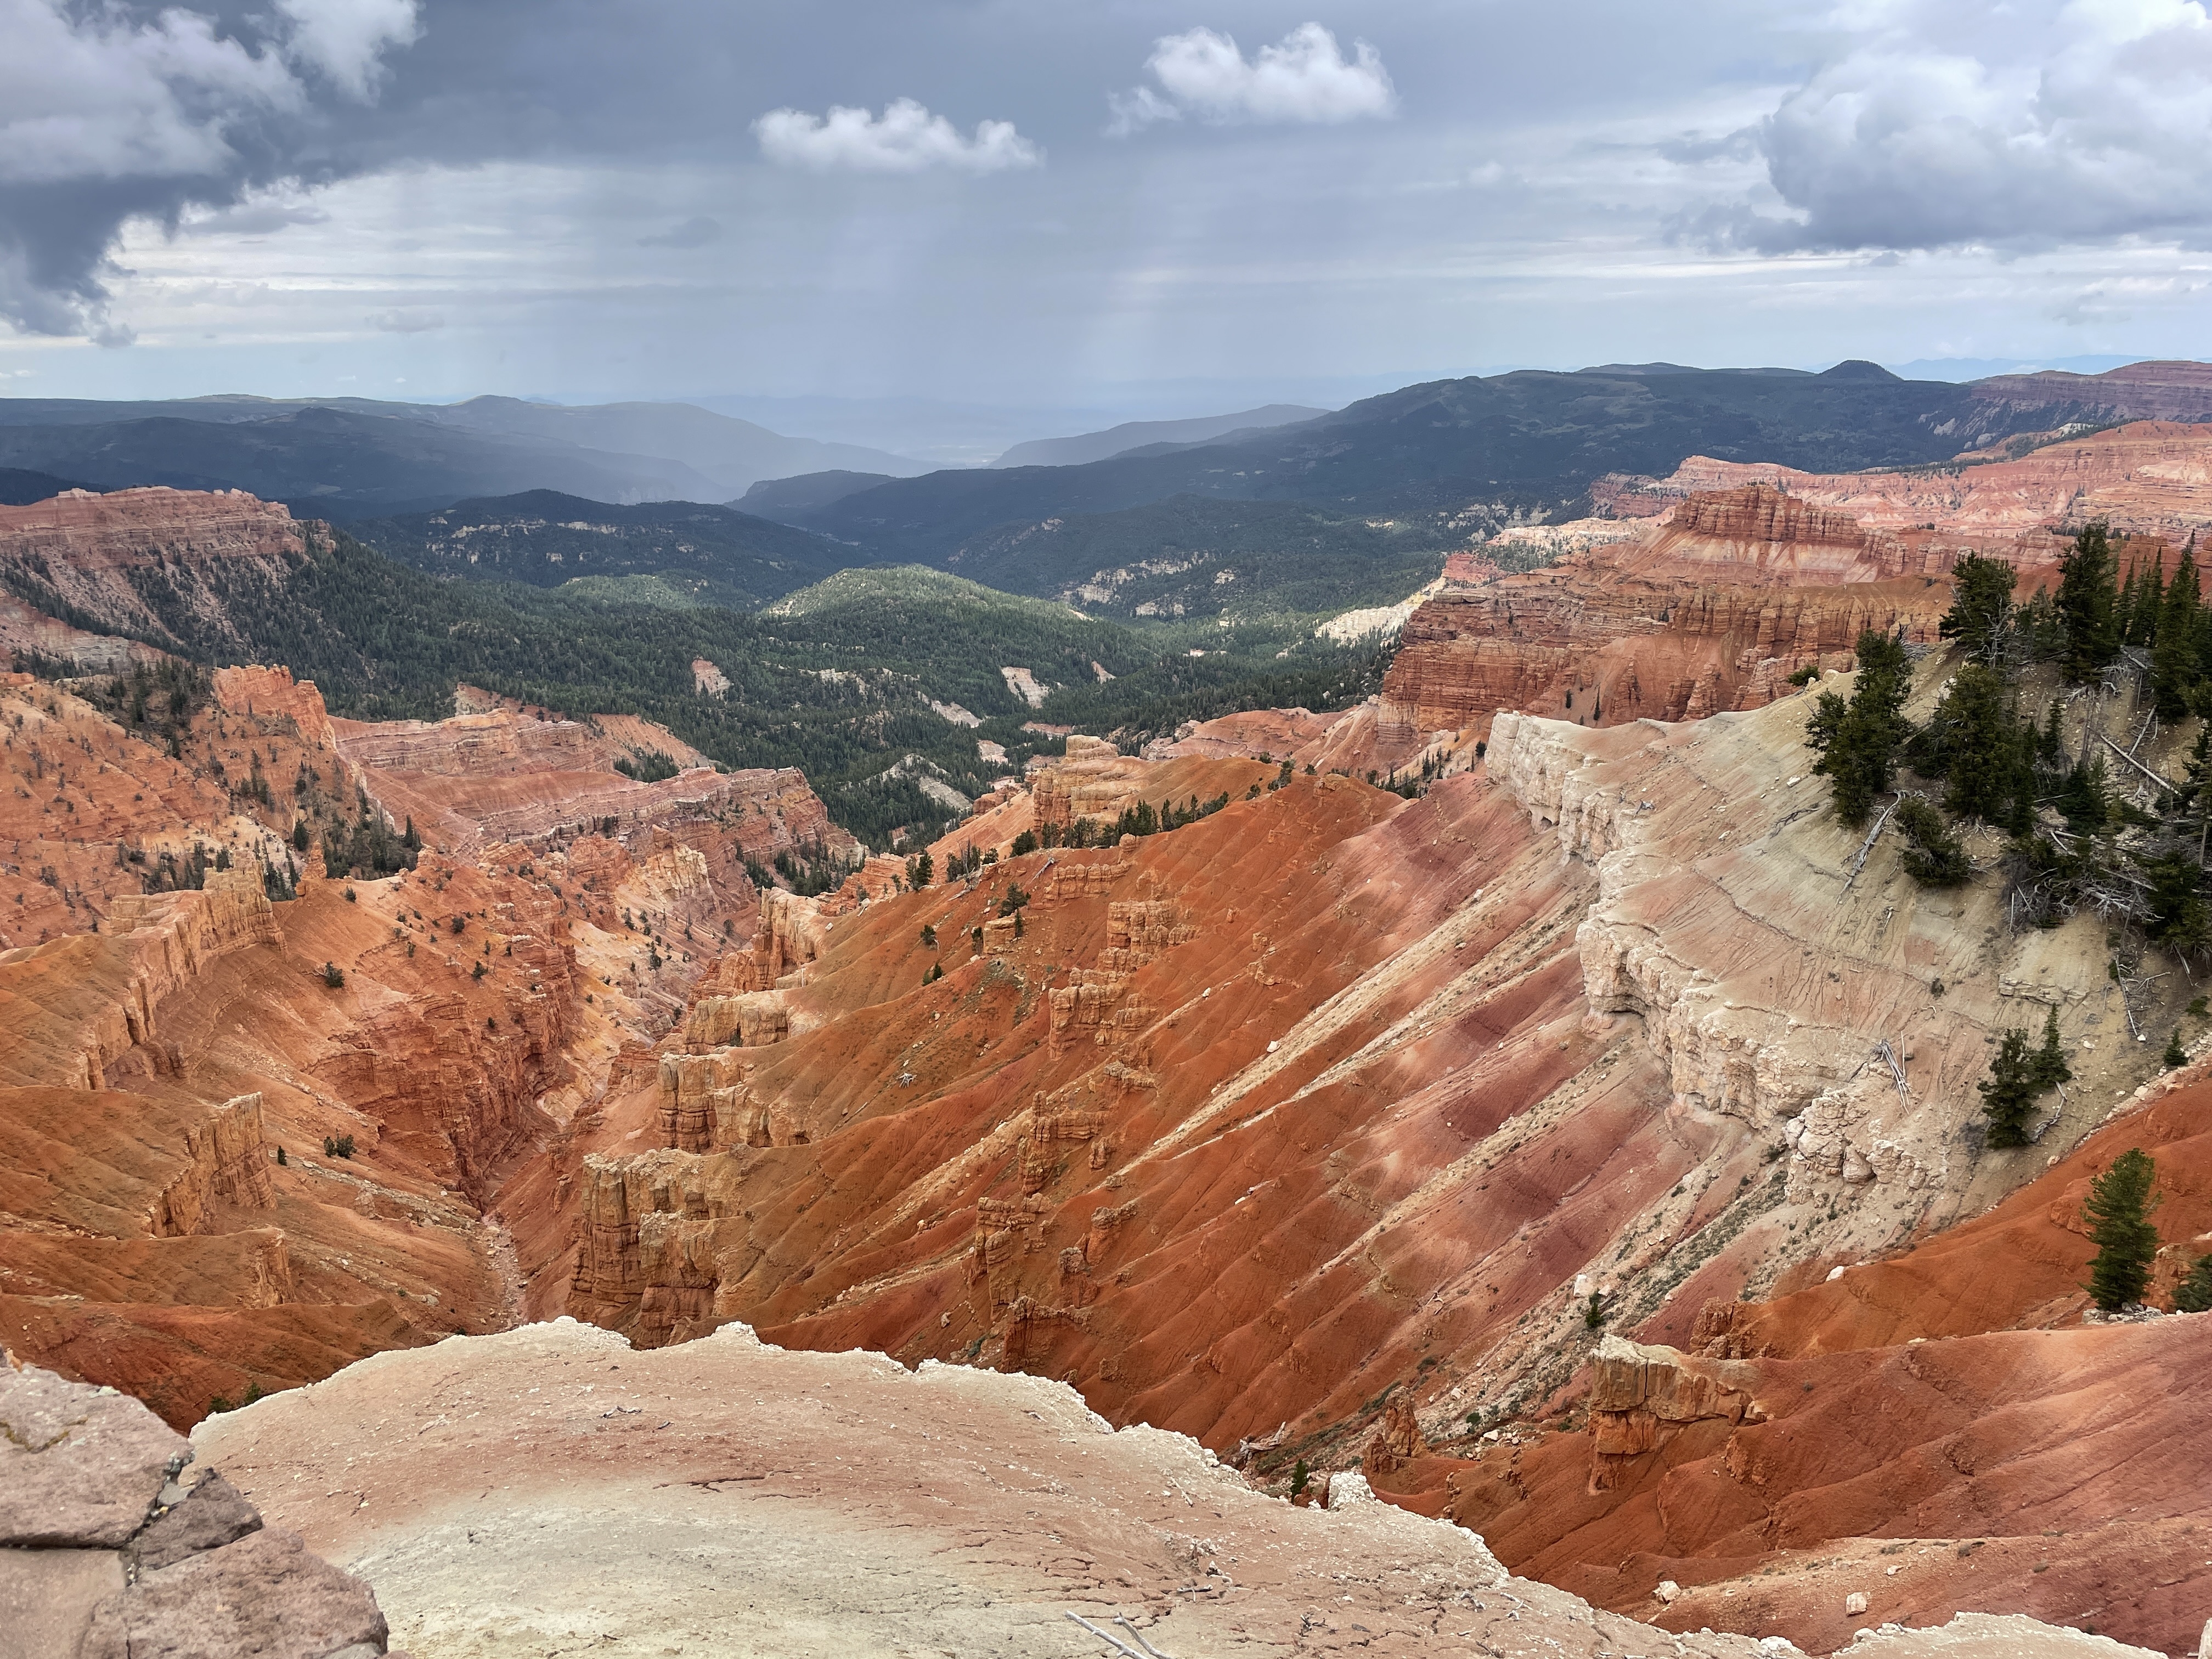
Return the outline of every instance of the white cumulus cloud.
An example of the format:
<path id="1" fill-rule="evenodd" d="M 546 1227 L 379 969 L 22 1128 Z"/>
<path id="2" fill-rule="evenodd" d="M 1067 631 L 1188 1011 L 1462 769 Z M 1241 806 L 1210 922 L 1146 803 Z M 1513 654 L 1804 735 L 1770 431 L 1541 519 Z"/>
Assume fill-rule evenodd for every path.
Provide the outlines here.
<path id="1" fill-rule="evenodd" d="M 1330 124 L 1393 116 L 1398 107 L 1395 90 L 1376 49 L 1365 40 L 1355 40 L 1352 56 L 1347 59 L 1333 33 L 1317 21 L 1308 21 L 1247 60 L 1231 36 L 1201 27 L 1158 40 L 1146 65 L 1159 89 L 1146 84 L 1109 97 L 1110 133 L 1119 136 L 1188 113 L 1212 123 L 1239 122 Z"/>
<path id="2" fill-rule="evenodd" d="M 783 107 L 758 118 L 753 127 L 764 156 L 777 163 L 818 169 L 910 173 L 940 167 L 980 173 L 1036 166 L 1043 160 L 1040 148 L 1019 134 L 1011 121 L 981 120 L 972 137 L 964 137 L 949 120 L 914 100 L 902 97 L 890 102 L 878 117 L 865 108 L 833 106 L 825 117 Z"/>
<path id="3" fill-rule="evenodd" d="M 1858 28 L 1747 134 L 1780 204 L 1717 204 L 1686 218 L 1680 228 L 1700 239 L 1770 252 L 1982 246 L 2028 246 L 2141 235 L 2197 240 L 2212 231 L 2212 23 L 2201 0 L 2073 0 L 2057 5 L 1978 4 L 1969 9 L 1911 1 L 1868 9 Z"/>

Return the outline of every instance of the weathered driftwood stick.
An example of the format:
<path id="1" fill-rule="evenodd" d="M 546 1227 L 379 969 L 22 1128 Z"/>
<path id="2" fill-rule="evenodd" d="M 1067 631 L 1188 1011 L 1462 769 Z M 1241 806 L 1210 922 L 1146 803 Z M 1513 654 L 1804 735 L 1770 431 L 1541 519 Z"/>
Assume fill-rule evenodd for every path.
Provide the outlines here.
<path id="1" fill-rule="evenodd" d="M 1888 818 L 1904 798 L 1901 793 L 1881 813 L 1869 830 L 1853 863 L 1844 887 L 1846 891 L 1854 884 L 1869 854 L 1871 848 Z"/>
<path id="2" fill-rule="evenodd" d="M 1153 1659 L 1171 1659 L 1152 1646 L 1145 1636 L 1127 1616 L 1117 1613 L 1114 1622 L 1127 1631 L 1133 1640 Z"/>
<path id="3" fill-rule="evenodd" d="M 1067 1611 L 1065 1615 L 1089 1632 L 1107 1644 L 1128 1659 L 1148 1659 L 1146 1655 L 1127 1645 L 1114 1634 L 1096 1626 L 1073 1611 Z"/>
<path id="4" fill-rule="evenodd" d="M 2100 733 L 2100 740 L 2122 759 L 2164 789 L 2172 790 L 2177 787 L 2169 780 L 2138 762 L 2130 754 L 2113 743 L 2110 738 Z"/>

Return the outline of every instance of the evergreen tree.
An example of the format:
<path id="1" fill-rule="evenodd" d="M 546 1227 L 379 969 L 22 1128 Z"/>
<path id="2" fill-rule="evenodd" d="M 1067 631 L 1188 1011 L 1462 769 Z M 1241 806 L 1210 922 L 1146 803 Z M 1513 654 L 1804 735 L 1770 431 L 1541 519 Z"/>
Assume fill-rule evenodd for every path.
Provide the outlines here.
<path id="1" fill-rule="evenodd" d="M 1949 788 L 1944 805 L 1957 817 L 1978 819 L 2017 830 L 2025 828 L 2031 798 L 2009 696 L 2002 675 L 1988 666 L 1975 663 L 1960 671 L 1942 701 L 1936 723 L 1947 726 Z"/>
<path id="2" fill-rule="evenodd" d="M 2202 948 L 2212 936 L 2212 917 L 2200 890 L 2203 875 L 2192 850 L 2179 846 L 2154 857 L 2138 856 L 2137 861 L 2150 883 L 2144 932 L 2152 942 L 2179 951 Z"/>
<path id="3" fill-rule="evenodd" d="M 2161 562 L 2154 556 L 2148 560 L 2142 574 L 2132 628 L 2124 637 L 2129 644 L 2147 647 L 2154 642 L 2163 599 L 2161 592 Z"/>
<path id="4" fill-rule="evenodd" d="M 2178 1027 L 2174 1027 L 2170 1036 L 2169 1042 L 2161 1055 L 2161 1064 L 2168 1071 L 2186 1064 L 2188 1057 L 2186 1050 L 2180 1040 Z"/>
<path id="5" fill-rule="evenodd" d="M 2061 729 L 2061 700 L 2054 696 L 2047 708 L 2045 719 L 2037 739 L 2037 760 L 2045 766 L 2056 766 L 2063 757 L 2063 738 Z"/>
<path id="6" fill-rule="evenodd" d="M 1916 796 L 1899 802 L 1895 818 L 1909 843 L 1901 860 L 1907 872 L 1923 885 L 1938 887 L 1957 886 L 1972 874 L 1972 865 L 1959 838 L 1949 831 L 1936 809 Z"/>
<path id="7" fill-rule="evenodd" d="M 2071 1081 L 2073 1075 L 2064 1057 L 2055 1008 L 2048 1008 L 2046 1013 L 2041 1043 L 2034 1057 L 2034 1079 L 2039 1095 Z"/>
<path id="8" fill-rule="evenodd" d="M 1853 692 L 1848 702 L 1833 692 L 1823 692 L 1807 727 L 1807 743 L 1821 756 L 1812 770 L 1832 779 L 1833 799 L 1839 819 L 1854 827 L 1865 823 L 1876 796 L 1892 787 L 1899 748 L 1912 732 L 1901 711 L 1911 689 L 1910 667 L 1900 640 L 1868 629 L 1857 641 L 1858 667 Z"/>
<path id="9" fill-rule="evenodd" d="M 2005 562 L 1970 553 L 1957 562 L 1953 573 L 1956 585 L 1953 605 L 1938 627 L 1942 637 L 1958 640 L 1969 659 L 1979 662 L 1992 660 L 2008 621 L 2017 572 Z"/>
<path id="10" fill-rule="evenodd" d="M 2168 720 L 2179 719 L 2189 711 L 2192 693 L 2199 679 L 2197 641 L 2200 608 L 2197 575 L 2191 555 L 2185 552 L 2172 584 L 2167 585 L 2159 611 L 2152 653 L 2150 686 L 2160 717 Z"/>
<path id="11" fill-rule="evenodd" d="M 2101 756 L 2095 757 L 2086 765 L 2077 763 L 2069 773 L 2057 802 L 2070 829 L 2080 835 L 2099 835 L 2112 825 L 2118 817 L 2106 769 Z"/>
<path id="12" fill-rule="evenodd" d="M 2115 557 L 2105 524 L 2089 525 L 2077 535 L 2072 550 L 2062 559 L 2060 586 L 2056 605 L 2063 631 L 2061 669 L 2068 683 L 2082 684 L 2094 680 L 2118 655 L 2121 641 L 2118 626 Z"/>
<path id="13" fill-rule="evenodd" d="M 2179 1313 L 2199 1313 L 2212 1311 L 2212 1254 L 2199 1257 L 2177 1287 L 2174 1300 L 2174 1310 Z"/>
<path id="14" fill-rule="evenodd" d="M 2039 1085 L 2038 1057 L 2029 1050 L 2027 1031 L 2015 1028 L 2004 1032 L 1989 1076 L 1978 1086 L 1989 1122 L 1988 1145 L 1996 1147 L 2013 1147 L 2028 1145 L 2027 1130 L 2037 1097 L 2044 1091 Z"/>
<path id="15" fill-rule="evenodd" d="M 2088 1289 L 2098 1308 L 2110 1314 L 2142 1299 L 2158 1246 L 2157 1231 L 2149 1218 L 2161 1199 L 2154 1190 L 2156 1165 L 2148 1155 L 2137 1147 L 2121 1154 L 2106 1174 L 2094 1180 L 2082 1210 L 2092 1239 L 2100 1248 L 2091 1264 Z"/>

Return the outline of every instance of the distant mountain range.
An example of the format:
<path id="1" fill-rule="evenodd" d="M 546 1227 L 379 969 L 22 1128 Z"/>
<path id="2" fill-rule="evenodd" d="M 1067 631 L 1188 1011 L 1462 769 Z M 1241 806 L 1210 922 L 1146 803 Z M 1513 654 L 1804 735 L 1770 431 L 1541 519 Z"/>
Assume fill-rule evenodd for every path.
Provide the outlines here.
<path id="1" fill-rule="evenodd" d="M 1015 447 L 1006 458 L 1090 455 L 1104 459 L 920 472 L 919 464 L 879 451 L 794 438 L 686 404 L 549 405 L 492 397 L 453 405 L 220 398 L 133 404 L 0 399 L 0 497 L 36 499 L 76 480 L 100 490 L 145 483 L 246 489 L 309 515 L 351 523 L 388 556 L 434 574 L 557 585 L 579 576 L 662 577 L 678 599 L 750 609 L 843 568 L 920 563 L 1014 592 L 1135 617 L 1252 619 L 1403 597 L 1430 562 L 1507 523 L 1567 520 L 1589 512 L 1591 483 L 1608 472 L 1664 476 L 1692 454 L 1831 471 L 1936 465 L 2002 439 L 2139 418 L 2212 422 L 2212 368 L 2190 362 L 2141 362 L 2092 376 L 2053 371 L 1960 382 L 1907 380 L 1855 361 L 1821 373 L 1618 363 L 1570 373 L 1526 371 L 1415 385 L 1328 413 L 1279 404 L 1192 422 L 1142 422 Z"/>
<path id="2" fill-rule="evenodd" d="M 622 404 L 570 408 L 489 396 L 448 406 L 348 398 L 282 400 L 228 396 L 143 403 L 0 398 L 0 465 L 76 478 L 101 490 L 150 483 L 201 489 L 237 487 L 327 519 L 434 509 L 462 499 L 555 487 L 605 501 L 726 500 L 761 479 L 843 467 L 897 478 L 923 471 L 923 465 L 882 451 L 791 437 L 685 404 Z"/>
<path id="3" fill-rule="evenodd" d="M 1316 408 L 1278 404 L 1230 415 L 1179 420 L 1126 422 L 1106 430 L 1064 438 L 1031 441 L 1012 446 L 991 465 L 1000 468 L 1035 465 L 1056 466 L 1087 464 L 1158 445 L 1183 445 L 1222 440 L 1246 431 L 1257 432 L 1314 419 L 1330 412 Z"/>
<path id="4" fill-rule="evenodd" d="M 1820 374 L 1784 369 L 1703 370 L 1673 364 L 1611 365 L 1571 373 L 1528 371 L 1413 386 L 1291 427 L 1235 434 L 1212 443 L 1145 449 L 1082 465 L 942 471 L 836 494 L 818 507 L 778 514 L 885 559 L 912 560 L 957 570 L 1018 529 L 1074 515 L 1114 514 L 1187 495 L 1226 501 L 1308 502 L 1339 514 L 1426 524 L 1443 546 L 1516 519 L 1579 517 L 1593 480 L 1612 471 L 1663 476 L 1694 453 L 1832 471 L 1933 464 L 2013 434 L 2136 418 L 2212 420 L 2212 368 L 2192 363 L 2140 363 L 2093 377 L 2052 372 L 1974 382 L 1905 381 L 1870 362 L 1848 362 Z M 798 495 L 802 480 L 779 486 Z"/>

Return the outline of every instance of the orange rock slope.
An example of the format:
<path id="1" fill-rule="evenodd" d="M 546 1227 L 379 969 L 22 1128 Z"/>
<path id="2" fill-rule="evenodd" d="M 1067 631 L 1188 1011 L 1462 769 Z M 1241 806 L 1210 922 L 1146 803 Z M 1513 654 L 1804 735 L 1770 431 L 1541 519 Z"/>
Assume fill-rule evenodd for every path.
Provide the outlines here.
<path id="1" fill-rule="evenodd" d="M 16 945 L 0 964 L 0 1336 L 22 1357 L 139 1393 L 174 1423 L 195 1421 L 213 1401 L 298 1384 L 366 1353 L 513 1318 L 507 1247 L 483 1212 L 504 1176 L 666 1026 L 711 956 L 757 902 L 743 860 L 836 834 L 793 775 L 690 773 L 658 786 L 594 771 L 561 731 L 513 745 L 495 803 L 442 791 L 436 763 L 480 739 L 483 717 L 412 729 L 379 746 L 374 728 L 337 728 L 313 688 L 276 669 L 220 673 L 215 702 L 181 720 L 175 759 L 59 686 L 16 675 L 0 691 L 0 760 L 13 786 L 0 805 L 0 842 L 23 884 L 9 909 Z M 426 852 L 417 870 L 375 881 L 325 879 L 319 847 L 300 856 L 283 830 L 361 789 L 399 820 L 412 802 L 464 852 Z M 299 897 L 271 902 L 296 878 Z"/>
<path id="2" fill-rule="evenodd" d="M 2193 1646 L 2212 1592 L 2212 1509 L 2203 1480 L 2212 1447 L 2197 1384 L 2212 1357 L 2212 1315 L 2084 1326 L 2082 1285 L 2092 1251 L 2080 1209 L 2090 1178 L 2130 1146 L 2150 1150 L 2161 1169 L 2162 1286 L 2212 1247 L 2212 1086 L 2197 1081 L 2120 1119 L 1995 1209 L 1894 1258 L 1838 1270 L 1825 1282 L 1764 1304 L 1713 1303 L 1689 1339 L 1705 1357 L 1618 1343 L 1600 1350 L 1578 1402 L 1586 1428 L 1484 1448 L 1478 1460 L 1425 1459 L 1395 1473 L 1406 1490 L 1443 1493 L 1446 1511 L 1484 1535 L 1516 1568 L 1678 1629 L 1784 1630 L 1815 1650 L 1842 1644 L 1856 1622 L 1841 1610 L 1852 1592 L 1869 1597 L 1864 1619 L 1917 1625 L 1939 1607 L 2025 1613 L 2176 1653 Z M 1686 1587 L 1664 1599 L 1653 1593 L 1662 1580 Z"/>
<path id="3" fill-rule="evenodd" d="M 2124 1018 L 2094 921 L 2009 938 L 1995 890 L 1923 893 L 1883 844 L 1852 878 L 1859 836 L 1832 822 L 1801 740 L 1808 696 L 1689 725 L 1591 728 L 1501 715 L 1481 770 L 1449 775 L 1411 803 L 1346 778 L 1184 757 L 1174 793 L 1231 793 L 1231 805 L 1201 823 L 1114 848 L 1002 857 L 969 884 L 875 896 L 833 916 L 780 896 L 743 962 L 718 969 L 644 1075 L 506 1193 L 534 1311 L 573 1313 L 660 1346 L 744 1318 L 785 1344 L 962 1360 L 1070 1380 L 1109 1418 L 1183 1429 L 1276 1484 L 1300 1457 L 1322 1471 L 1360 1460 L 1377 1485 L 1429 1510 L 1462 1500 L 1446 1479 L 1498 1423 L 1539 1444 L 1577 1400 L 1601 1332 L 1583 1316 L 1595 1291 L 1609 1327 L 1677 1346 L 1718 1340 L 1708 1304 L 1765 1296 L 1941 1232 L 2028 1182 L 2152 1075 L 2148 1050 L 2096 1041 Z M 1992 1033 L 2035 1021 L 2057 1006 L 2078 1085 L 2033 1152 L 1985 1152 L 1972 1132 Z M 1506 1547 L 1564 1575 L 1583 1546 L 1529 1521 L 1505 1527 Z M 1769 1628 L 1826 1636 L 1837 1611 L 1778 1605 Z M 1869 1528 L 1861 1510 L 1804 1522 L 1831 1552 Z M 1594 1597 L 1647 1601 L 1657 1573 L 1590 1580 Z M 2132 1013 L 2159 1030 L 2181 1015 L 2179 986 Z M 2064 1419 L 2063 1368 L 2023 1408 Z M 1610 1519 L 1636 1496 L 1619 1487 L 1568 1512 Z M 2138 1632 L 2168 1616 L 2178 1595 L 2126 1614 Z M 1928 1591 L 1970 1606 L 1984 1577 Z M 578 1206 L 574 1231 L 547 1223 L 566 1193 Z M 1558 1455 L 1587 1484 L 1587 1445 Z M 1086 787 L 1043 776 L 1041 800 Z"/>
<path id="4" fill-rule="evenodd" d="M 1789 691 L 1788 677 L 1805 669 L 1849 665 L 1858 635 L 1869 628 L 1930 641 L 1950 601 L 1949 556 L 1925 544 L 1870 533 L 1846 514 L 1813 506 L 1765 485 L 1690 496 L 1645 536 L 1602 544 L 1539 570 L 1445 591 L 1408 619 L 1377 704 L 1379 720 L 1407 731 L 1486 726 L 1496 709 L 1519 709 L 1598 726 L 1641 719 L 1692 720 L 1724 709 L 1759 707 Z"/>

